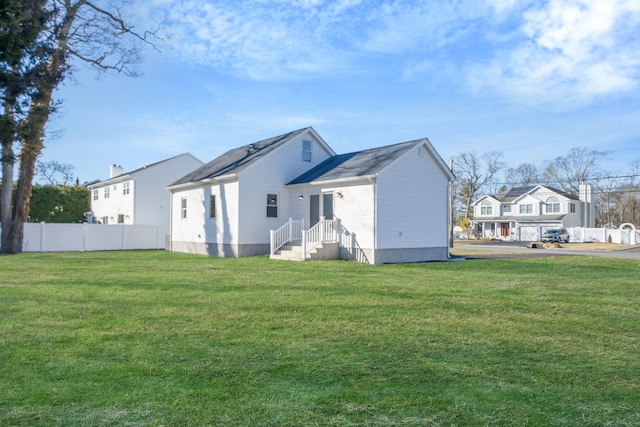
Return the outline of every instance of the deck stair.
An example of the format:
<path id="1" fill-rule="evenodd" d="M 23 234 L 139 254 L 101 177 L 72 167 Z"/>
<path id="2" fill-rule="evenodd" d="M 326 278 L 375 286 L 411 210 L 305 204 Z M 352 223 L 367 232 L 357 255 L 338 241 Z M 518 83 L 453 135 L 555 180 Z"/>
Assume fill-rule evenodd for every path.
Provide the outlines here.
<path id="1" fill-rule="evenodd" d="M 313 249 L 303 258 L 302 253 L 302 242 L 298 241 L 294 242 L 290 242 L 282 247 L 274 254 L 270 255 L 270 259 L 295 261 L 324 260 L 334 260 L 339 259 L 339 250 L 337 242 L 327 242 L 321 243 Z"/>
<path id="2" fill-rule="evenodd" d="M 270 258 L 274 259 L 298 261 L 313 260 L 326 260 L 339 259 L 339 249 L 337 228 L 337 221 L 333 220 L 327 220 L 321 217 L 319 223 L 315 225 L 309 230 L 303 230 L 303 220 L 297 221 L 290 219 L 289 222 L 279 229 L 271 231 L 271 247 Z"/>

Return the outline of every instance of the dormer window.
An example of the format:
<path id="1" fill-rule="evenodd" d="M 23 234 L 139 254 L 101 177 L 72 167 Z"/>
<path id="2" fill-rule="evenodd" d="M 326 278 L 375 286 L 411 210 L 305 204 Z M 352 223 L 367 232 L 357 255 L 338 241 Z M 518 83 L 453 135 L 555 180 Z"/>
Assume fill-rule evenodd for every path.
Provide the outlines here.
<path id="1" fill-rule="evenodd" d="M 302 160 L 307 162 L 311 162 L 312 150 L 312 142 L 308 140 L 303 140 L 302 143 Z"/>
<path id="2" fill-rule="evenodd" d="M 560 211 L 560 203 L 558 198 L 554 196 L 550 196 L 546 201 L 546 213 L 559 213 Z"/>
<path id="3" fill-rule="evenodd" d="M 490 201 L 486 200 L 482 202 L 481 207 L 481 215 L 492 215 L 492 206 Z"/>

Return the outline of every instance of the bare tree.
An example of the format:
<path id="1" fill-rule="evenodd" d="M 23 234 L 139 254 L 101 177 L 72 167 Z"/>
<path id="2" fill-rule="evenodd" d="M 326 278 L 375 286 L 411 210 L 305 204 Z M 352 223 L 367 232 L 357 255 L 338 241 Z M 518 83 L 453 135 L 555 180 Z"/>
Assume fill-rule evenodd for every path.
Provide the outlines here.
<path id="1" fill-rule="evenodd" d="M 2 141 L 2 200 L 0 204 L 0 218 L 2 222 L 2 241 L 0 253 L 8 254 L 21 252 L 22 248 L 24 224 L 28 214 L 36 161 L 42 150 L 46 124 L 56 108 L 54 93 L 59 84 L 72 74 L 72 60 L 79 60 L 102 72 L 111 70 L 129 75 L 136 75 L 132 66 L 140 60 L 141 45 L 153 34 L 139 33 L 126 23 L 121 13 L 124 2 L 115 7 L 110 0 L 5 0 L 0 11 L 0 19 L 3 29 L 0 36 L 0 91 L 2 110 L 0 118 L 0 137 Z M 13 186 L 14 165 L 19 159 L 19 166 L 15 200 L 12 207 L 11 190 Z"/>
<path id="2" fill-rule="evenodd" d="M 535 165 L 528 163 L 523 163 L 515 168 L 509 168 L 506 173 L 506 181 L 509 186 L 514 187 L 521 187 L 535 185 L 540 182 L 540 173 L 538 169 Z"/>
<path id="3" fill-rule="evenodd" d="M 601 227 L 613 227 L 614 223 L 619 222 L 619 190 L 621 182 L 617 179 L 606 179 L 595 182 L 596 196 L 594 200 L 596 209 L 596 226 Z"/>
<path id="4" fill-rule="evenodd" d="M 640 225 L 640 161 L 637 161 L 632 164 L 629 174 L 613 180 L 614 189 L 610 194 L 604 193 L 609 202 L 610 210 L 608 220 L 608 224 L 614 226 L 618 226 L 624 223 L 632 223 L 636 225 Z"/>
<path id="5" fill-rule="evenodd" d="M 49 161 L 45 162 L 39 161 L 36 164 L 36 175 L 51 185 L 58 186 L 67 186 L 73 184 L 75 167 L 71 164 L 61 163 L 57 161 Z"/>
<path id="6" fill-rule="evenodd" d="M 489 152 L 479 156 L 474 152 L 469 153 L 464 153 L 455 158 L 453 163 L 454 167 L 454 173 L 457 179 L 456 186 L 457 192 L 460 200 L 463 205 L 463 216 L 469 218 L 470 214 L 471 204 L 481 190 L 488 187 L 505 164 L 502 160 L 502 153 L 496 152 Z"/>
<path id="7" fill-rule="evenodd" d="M 601 163 L 608 158 L 608 152 L 602 151 L 590 150 L 584 147 L 576 147 L 571 149 L 565 157 L 558 157 L 548 164 L 543 174 L 543 179 L 545 184 L 556 187 L 564 191 L 575 194 L 579 194 L 579 186 L 581 183 L 594 182 L 604 174 L 601 168 Z"/>

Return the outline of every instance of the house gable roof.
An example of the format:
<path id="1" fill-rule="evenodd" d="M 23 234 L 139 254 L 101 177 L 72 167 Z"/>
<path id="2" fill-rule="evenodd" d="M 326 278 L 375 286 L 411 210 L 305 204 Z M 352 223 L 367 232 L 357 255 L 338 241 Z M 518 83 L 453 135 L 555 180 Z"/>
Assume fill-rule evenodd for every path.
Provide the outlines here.
<path id="1" fill-rule="evenodd" d="M 535 185 L 531 186 L 514 187 L 509 189 L 494 196 L 496 199 L 503 203 L 511 203 L 521 198 L 526 195 L 531 195 L 535 192 L 540 189 L 545 189 L 555 194 L 549 194 L 549 196 L 554 195 L 560 195 L 569 199 L 578 200 L 580 199 L 576 196 L 553 187 L 545 185 Z"/>
<path id="2" fill-rule="evenodd" d="M 476 205 L 480 203 L 486 199 L 491 199 L 494 201 L 500 202 L 500 201 L 496 196 L 488 194 L 485 194 L 474 202 L 473 204 Z"/>
<path id="3" fill-rule="evenodd" d="M 424 143 L 429 142 L 425 139 L 420 139 L 346 154 L 333 156 L 286 184 L 289 185 L 302 184 L 314 182 L 322 182 L 365 177 L 375 175 L 394 161 L 403 155 L 412 148 Z M 448 170 L 438 155 L 437 160 L 441 162 L 444 168 Z M 429 149 L 434 153 L 429 143 Z"/>
<path id="4" fill-rule="evenodd" d="M 308 127 L 232 149 L 183 177 L 170 185 L 170 187 L 212 179 L 232 174 L 236 174 L 267 155 L 297 136 L 306 132 L 310 132 L 314 137 L 324 145 L 331 154 L 333 153 L 329 146 L 319 137 L 312 127 Z"/>
<path id="5" fill-rule="evenodd" d="M 547 197 L 554 195 L 559 195 L 569 199 L 578 200 L 579 200 L 579 197 L 575 195 L 553 187 L 546 185 L 540 185 L 530 192 L 533 194 L 539 190 L 548 190 L 556 194 L 546 194 Z"/>
<path id="6" fill-rule="evenodd" d="M 97 180 L 84 184 L 88 189 L 95 187 L 100 187 L 114 183 L 116 183 L 134 178 L 138 174 L 165 163 L 184 156 L 189 156 L 196 160 L 200 163 L 203 163 L 195 157 L 189 153 L 184 153 L 179 155 L 150 164 L 141 167 L 128 172 L 125 172 L 108 179 L 104 180 Z"/>

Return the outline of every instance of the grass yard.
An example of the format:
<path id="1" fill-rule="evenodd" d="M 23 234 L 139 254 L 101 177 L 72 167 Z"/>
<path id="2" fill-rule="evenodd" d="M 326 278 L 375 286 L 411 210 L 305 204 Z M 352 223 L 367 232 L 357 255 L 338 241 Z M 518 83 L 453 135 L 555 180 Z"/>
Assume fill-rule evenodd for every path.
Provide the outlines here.
<path id="1" fill-rule="evenodd" d="M 159 251 L 35 254 L 0 257 L 0 425 L 17 426 L 315 426 L 605 426 L 640 426 L 640 261 L 582 257 L 537 258 L 375 266 L 344 262 L 276 262 L 266 258 L 224 259 Z"/>

